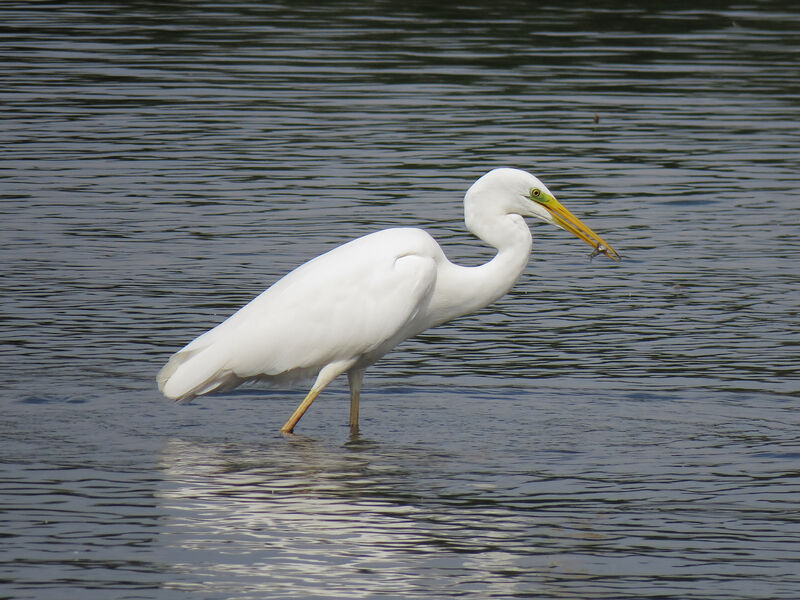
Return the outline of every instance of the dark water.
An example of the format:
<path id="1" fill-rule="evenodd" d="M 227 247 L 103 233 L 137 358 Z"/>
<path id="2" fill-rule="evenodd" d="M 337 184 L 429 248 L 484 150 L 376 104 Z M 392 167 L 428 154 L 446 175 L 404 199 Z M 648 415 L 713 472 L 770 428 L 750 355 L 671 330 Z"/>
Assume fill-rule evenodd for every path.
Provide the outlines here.
<path id="1" fill-rule="evenodd" d="M 800 594 L 799 292 L 800 154 L 800 14 L 789 2 L 718 4 L 711 11 L 681 2 L 666 10 L 620 2 L 603 9 L 537 8 L 522 2 L 472 3 L 457 9 L 394 2 L 315 4 L 173 3 L 4 4 L 0 9 L 1 285 L 0 597 L 17 598 L 726 598 L 797 598 Z M 620 265 L 586 257 L 589 249 L 563 232 L 536 224 L 532 264 L 512 293 L 493 307 L 409 341 L 367 372 L 360 438 L 348 436 L 346 386 L 338 381 L 316 402 L 291 440 L 275 434 L 305 391 L 249 388 L 179 408 L 158 397 L 153 377 L 171 352 L 227 315 L 298 263 L 355 236 L 392 225 L 421 224 L 443 242 L 451 258 L 471 265 L 490 256 L 462 229 L 460 200 L 470 182 L 499 164 L 529 169 L 626 257 Z"/>

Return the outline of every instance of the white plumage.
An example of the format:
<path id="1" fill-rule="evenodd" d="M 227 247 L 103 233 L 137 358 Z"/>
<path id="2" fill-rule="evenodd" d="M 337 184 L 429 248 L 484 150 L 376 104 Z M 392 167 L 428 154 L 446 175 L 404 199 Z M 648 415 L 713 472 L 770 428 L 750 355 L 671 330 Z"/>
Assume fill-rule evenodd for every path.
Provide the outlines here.
<path id="1" fill-rule="evenodd" d="M 215 328 L 203 334 L 172 356 L 157 376 L 160 391 L 166 396 L 183 402 L 210 392 L 229 390 L 250 379 L 277 383 L 316 377 L 312 389 L 281 431 L 290 432 L 319 392 L 338 375 L 348 373 L 351 391 L 350 427 L 357 428 L 359 395 L 364 369 L 403 340 L 439 324 L 481 308 L 507 293 L 528 263 L 532 235 L 522 216 L 534 216 L 570 231 L 615 261 L 618 256 L 605 242 L 566 210 L 534 175 L 515 169 L 494 169 L 473 184 L 465 196 L 465 219 L 468 230 L 499 250 L 490 262 L 476 267 L 461 267 L 449 262 L 435 240 L 421 229 L 403 228 L 383 230 L 346 243 L 298 267 Z"/>

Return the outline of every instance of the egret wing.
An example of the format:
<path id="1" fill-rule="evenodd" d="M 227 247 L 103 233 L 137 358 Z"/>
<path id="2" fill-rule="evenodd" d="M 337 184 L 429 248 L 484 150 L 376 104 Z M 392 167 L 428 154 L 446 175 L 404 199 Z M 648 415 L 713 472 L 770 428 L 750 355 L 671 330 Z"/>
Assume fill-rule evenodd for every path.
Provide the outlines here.
<path id="1" fill-rule="evenodd" d="M 158 376 L 161 389 L 169 398 L 186 399 L 212 391 L 234 387 L 245 380 L 257 378 L 275 381 L 311 377 L 326 365 L 336 361 L 352 360 L 369 364 L 402 340 L 416 332 L 414 321 L 430 300 L 436 282 L 437 264 L 442 251 L 429 235 L 417 229 L 393 229 L 366 236 L 339 247 L 303 265 L 289 274 L 218 326 L 195 340 L 174 356 Z"/>

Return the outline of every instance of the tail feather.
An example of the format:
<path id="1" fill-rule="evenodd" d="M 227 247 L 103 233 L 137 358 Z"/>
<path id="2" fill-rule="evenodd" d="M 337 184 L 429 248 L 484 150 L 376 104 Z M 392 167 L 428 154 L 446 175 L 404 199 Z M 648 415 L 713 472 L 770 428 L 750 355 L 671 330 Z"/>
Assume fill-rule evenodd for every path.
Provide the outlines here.
<path id="1" fill-rule="evenodd" d="M 160 371 L 157 376 L 157 381 L 160 392 L 169 398 L 181 402 L 187 402 L 195 397 L 214 391 L 222 391 L 232 389 L 245 380 L 239 377 L 225 366 L 225 362 L 214 349 L 212 345 L 203 347 L 182 350 L 174 354 Z"/>

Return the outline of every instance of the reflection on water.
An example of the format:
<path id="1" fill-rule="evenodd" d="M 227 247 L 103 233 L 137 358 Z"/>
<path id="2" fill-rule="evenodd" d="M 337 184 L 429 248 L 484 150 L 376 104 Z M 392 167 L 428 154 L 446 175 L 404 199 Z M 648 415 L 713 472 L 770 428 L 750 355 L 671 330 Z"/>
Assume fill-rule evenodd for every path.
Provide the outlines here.
<path id="1" fill-rule="evenodd" d="M 797 12 L 788 2 L 708 9 L 610 3 L 600 8 L 536 7 L 521 2 L 424 5 L 388 1 L 368 4 L 228 3 L 2 4 L 3 163 L 0 167 L 2 414 L 0 421 L 0 581 L 13 597 L 172 598 L 531 596 L 545 598 L 796 598 L 798 392 L 798 141 Z M 537 225 L 532 263 L 512 292 L 493 307 L 410 340 L 367 373 L 362 408 L 364 439 L 348 441 L 346 387 L 336 381 L 302 421 L 303 439 L 274 436 L 304 391 L 246 389 L 179 408 L 164 402 L 155 391 L 154 374 L 173 350 L 228 315 L 285 272 L 338 243 L 389 225 L 422 225 L 440 240 L 453 260 L 473 265 L 489 256 L 462 228 L 460 199 L 472 180 L 498 164 L 527 168 L 625 255 L 620 266 L 587 259 L 588 250 L 562 232 Z"/>
<path id="2" fill-rule="evenodd" d="M 243 452 L 233 448 L 213 448 L 171 441 L 165 449 L 166 470 L 172 482 L 162 496 L 168 519 L 162 530 L 180 571 L 194 575 L 213 573 L 213 591 L 231 591 L 246 577 L 247 593 L 279 593 L 288 597 L 306 598 L 323 589 L 335 594 L 372 595 L 390 590 L 396 594 L 456 595 L 460 592 L 511 596 L 546 574 L 547 578 L 568 578 L 577 584 L 583 577 L 580 556 L 560 556 L 552 546 L 560 538 L 593 545 L 609 538 L 581 516 L 547 515 L 547 508 L 556 498 L 527 498 L 525 508 L 508 506 L 491 481 L 464 481 L 460 490 L 442 489 L 429 479 L 410 480 L 408 469 L 420 468 L 433 478 L 432 469 L 450 470 L 460 458 L 411 449 L 388 451 L 358 442 L 341 449 L 325 448 L 309 439 Z M 183 583 L 168 584 L 187 590 Z"/>
<path id="3" fill-rule="evenodd" d="M 414 588 L 413 578 L 398 570 L 398 555 L 423 553 L 431 537 L 419 528 L 410 514 L 419 510 L 411 506 L 362 496 L 360 492 L 389 473 L 371 471 L 370 461 L 355 453 L 325 450 L 312 441 L 299 439 L 276 447 L 258 448 L 268 458 L 239 455 L 235 449 L 211 448 L 172 441 L 165 450 L 166 471 L 175 483 L 162 497 L 169 519 L 164 530 L 171 544 L 180 548 L 187 559 L 176 566 L 190 573 L 206 573 L 211 567 L 223 587 L 226 577 L 268 572 L 269 578 L 253 578 L 251 592 L 289 591 L 297 597 L 307 597 L 322 588 L 343 593 L 356 586 L 360 593 L 390 589 L 399 594 Z M 226 562 L 210 565 L 195 558 L 211 550 L 220 550 L 230 557 Z M 208 525 L 198 532 L 198 518 Z M 363 589 L 364 583 L 372 580 L 371 589 Z"/>

